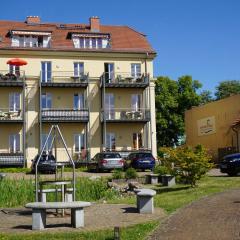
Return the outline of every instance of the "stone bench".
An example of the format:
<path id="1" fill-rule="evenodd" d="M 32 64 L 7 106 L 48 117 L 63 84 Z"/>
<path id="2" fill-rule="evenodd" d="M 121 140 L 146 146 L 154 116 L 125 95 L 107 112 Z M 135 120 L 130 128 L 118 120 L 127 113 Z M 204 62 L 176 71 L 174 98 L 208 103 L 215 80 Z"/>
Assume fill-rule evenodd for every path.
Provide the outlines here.
<path id="1" fill-rule="evenodd" d="M 151 213 L 151 215 L 154 211 L 154 198 L 152 198 L 156 195 L 156 191 L 155 191 L 151 189 L 137 189 L 135 192 L 137 196 L 137 208 L 139 213 L 147 213 L 145 214 Z"/>
<path id="2" fill-rule="evenodd" d="M 163 175 L 162 176 L 162 185 L 164 186 L 168 186 L 170 187 L 176 185 L 175 178 L 175 176 L 167 174 Z"/>
<path id="3" fill-rule="evenodd" d="M 43 190 L 38 190 L 38 199 L 42 202 L 47 202 L 47 194 L 50 193 L 56 193 L 56 189 L 41 189 Z M 67 188 L 65 194 L 65 201 L 68 202 L 72 202 L 73 200 L 73 188 Z M 61 192 L 62 191 L 61 189 L 57 189 L 57 192 Z"/>
<path id="4" fill-rule="evenodd" d="M 146 175 L 146 183 L 149 184 L 158 184 L 158 180 L 159 176 L 158 174 L 150 174 Z"/>
<path id="5" fill-rule="evenodd" d="M 43 230 L 46 226 L 46 210 L 49 209 L 71 209 L 71 223 L 72 227 L 76 228 L 83 227 L 84 225 L 84 208 L 90 206 L 91 204 L 90 202 L 76 201 L 74 202 L 46 202 L 48 203 L 41 202 L 37 202 L 29 203 L 24 206 L 27 208 L 31 208 L 32 210 L 32 229 L 35 230 Z"/>

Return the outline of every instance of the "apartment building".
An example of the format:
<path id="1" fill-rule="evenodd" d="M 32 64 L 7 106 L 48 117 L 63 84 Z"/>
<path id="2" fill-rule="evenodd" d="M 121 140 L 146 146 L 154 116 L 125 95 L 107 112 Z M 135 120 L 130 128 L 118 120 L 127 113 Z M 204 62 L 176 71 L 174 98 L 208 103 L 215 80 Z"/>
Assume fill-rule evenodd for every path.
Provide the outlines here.
<path id="1" fill-rule="evenodd" d="M 101 151 L 119 151 L 125 153 L 140 150 L 150 150 L 156 157 L 155 95 L 154 91 L 153 62 L 156 54 L 147 40 L 145 35 L 127 26 L 121 26 L 101 25 L 99 17 L 91 17 L 88 24 L 43 23 L 38 16 L 29 16 L 24 22 L 0 21 L 0 161 L 0 165 L 7 163 L 25 163 L 28 167 L 32 160 L 39 152 L 45 141 L 50 128 L 54 124 L 59 125 L 67 145 L 68 149 L 74 160 L 88 160 Z M 56 141 L 58 159 L 64 161 L 67 157 L 59 141 Z M 12 58 L 19 58 L 26 61 L 27 65 L 21 66 L 6 64 Z M 45 150 L 50 152 L 53 140 L 51 136 Z"/>

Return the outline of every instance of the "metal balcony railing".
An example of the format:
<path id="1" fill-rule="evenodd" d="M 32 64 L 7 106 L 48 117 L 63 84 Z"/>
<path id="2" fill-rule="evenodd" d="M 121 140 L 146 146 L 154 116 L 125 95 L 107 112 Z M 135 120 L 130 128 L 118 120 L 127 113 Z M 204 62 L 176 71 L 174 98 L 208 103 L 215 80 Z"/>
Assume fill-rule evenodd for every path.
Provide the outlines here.
<path id="1" fill-rule="evenodd" d="M 45 84 L 51 85 L 52 84 L 88 84 L 89 78 L 89 73 L 79 73 L 68 71 L 42 71 L 41 74 L 41 81 L 42 85 Z"/>
<path id="2" fill-rule="evenodd" d="M 0 83 L 7 83 L 11 82 L 15 83 L 18 82 L 22 82 L 24 81 L 24 77 L 25 75 L 24 71 L 20 70 L 21 71 L 15 71 L 11 72 L 7 70 L 0 70 Z"/>
<path id="3" fill-rule="evenodd" d="M 78 121 L 87 122 L 89 119 L 89 110 L 87 109 L 81 109 L 77 110 L 71 109 L 42 109 L 41 113 L 41 117 L 42 121 L 62 122 L 67 121 Z"/>
<path id="4" fill-rule="evenodd" d="M 134 75 L 128 72 L 115 72 L 110 74 L 105 72 L 102 75 L 100 78 L 101 83 L 101 87 L 106 86 L 106 87 L 113 86 L 120 86 L 118 87 L 125 86 L 147 86 L 149 83 L 149 74 L 141 73 L 143 74 L 138 74 Z"/>
<path id="5" fill-rule="evenodd" d="M 23 110 L 15 110 L 13 111 L 6 108 L 0 108 L 0 121 L 10 121 L 23 120 L 22 111 Z"/>
<path id="6" fill-rule="evenodd" d="M 112 109 L 108 109 L 102 110 L 102 115 L 101 120 L 104 121 L 124 121 L 128 122 L 135 121 L 150 121 L 150 111 L 151 110 L 142 108 L 135 110 L 127 108 L 128 109 L 120 108 L 116 108 Z"/>
<path id="7" fill-rule="evenodd" d="M 4 152 L 0 152 L 0 166 L 23 166 L 24 164 L 24 154 L 22 152 L 14 153 Z"/>

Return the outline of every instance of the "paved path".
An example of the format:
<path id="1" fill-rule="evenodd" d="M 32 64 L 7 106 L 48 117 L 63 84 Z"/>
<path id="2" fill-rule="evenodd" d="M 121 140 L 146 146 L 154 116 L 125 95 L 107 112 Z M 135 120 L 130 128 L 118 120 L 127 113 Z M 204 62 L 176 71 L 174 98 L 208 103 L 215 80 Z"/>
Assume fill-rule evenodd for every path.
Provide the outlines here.
<path id="1" fill-rule="evenodd" d="M 127 226 L 154 220 L 160 220 L 167 216 L 162 209 L 156 208 L 154 209 L 156 210 L 154 214 L 141 214 L 137 213 L 136 206 L 132 205 L 120 204 L 93 204 L 93 205 L 85 209 L 85 227 L 80 229 L 75 229 L 71 228 L 70 223 L 70 215 L 68 214 L 64 217 L 55 217 L 52 213 L 48 214 L 47 221 L 47 226 L 46 231 L 50 230 L 51 232 L 58 231 L 81 231 L 88 230 L 92 231 L 94 230 L 114 228 L 116 226 L 123 227 L 127 227 Z M 31 210 L 23 208 L 13 208 L 9 209 L 0 209 L 0 233 L 35 233 L 39 231 L 32 231 L 31 228 L 32 221 L 31 214 Z"/>
<path id="2" fill-rule="evenodd" d="M 158 239 L 159 240 L 240 240 L 240 189 L 220 193 L 210 197 L 206 197 L 199 200 L 178 211 L 163 222 L 157 230 L 151 235 L 149 239 L 154 240 Z"/>

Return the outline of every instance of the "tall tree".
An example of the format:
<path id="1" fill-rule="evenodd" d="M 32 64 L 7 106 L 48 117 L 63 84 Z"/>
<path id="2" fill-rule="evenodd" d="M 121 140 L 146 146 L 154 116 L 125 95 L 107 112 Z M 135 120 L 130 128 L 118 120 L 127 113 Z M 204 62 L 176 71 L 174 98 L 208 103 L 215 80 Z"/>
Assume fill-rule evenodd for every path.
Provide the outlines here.
<path id="1" fill-rule="evenodd" d="M 228 81 L 224 81 L 220 82 L 216 89 L 215 95 L 217 100 L 225 98 L 231 96 L 231 95 L 240 93 L 240 81 L 236 80 L 232 80 Z"/>
<path id="2" fill-rule="evenodd" d="M 214 100 L 212 96 L 212 92 L 208 90 L 203 90 L 200 94 L 201 100 L 201 104 L 205 104 L 213 101 Z"/>
<path id="3" fill-rule="evenodd" d="M 167 77 L 157 77 L 155 92 L 156 96 L 156 108 L 157 134 L 157 138 L 158 146 L 170 146 L 177 145 L 180 137 L 184 135 L 184 114 L 185 110 L 189 109 L 193 106 L 200 105 L 201 98 L 196 92 L 202 85 L 196 80 L 192 80 L 192 76 L 182 76 L 176 81 L 172 80 Z"/>

